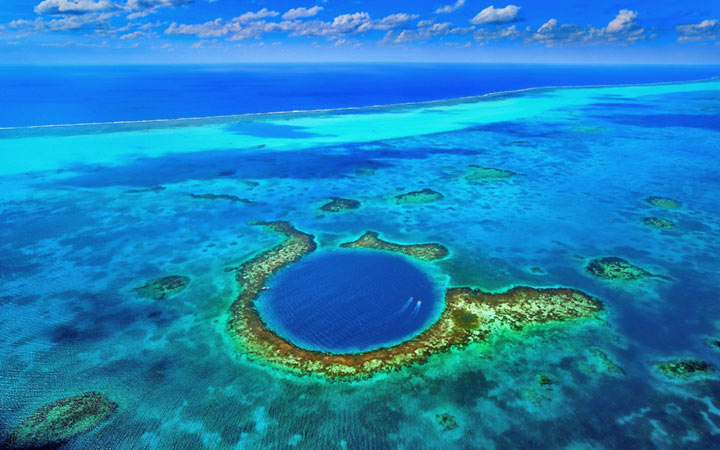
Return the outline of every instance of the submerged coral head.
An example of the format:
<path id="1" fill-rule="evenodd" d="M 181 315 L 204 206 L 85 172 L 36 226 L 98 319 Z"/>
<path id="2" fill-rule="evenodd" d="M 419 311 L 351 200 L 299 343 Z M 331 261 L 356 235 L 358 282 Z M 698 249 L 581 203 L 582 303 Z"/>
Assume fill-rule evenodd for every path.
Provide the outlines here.
<path id="1" fill-rule="evenodd" d="M 184 290 L 190 281 L 190 278 L 182 275 L 172 275 L 163 277 L 150 280 L 143 285 L 134 289 L 136 293 L 140 296 L 158 300 L 164 299 L 175 295 Z"/>

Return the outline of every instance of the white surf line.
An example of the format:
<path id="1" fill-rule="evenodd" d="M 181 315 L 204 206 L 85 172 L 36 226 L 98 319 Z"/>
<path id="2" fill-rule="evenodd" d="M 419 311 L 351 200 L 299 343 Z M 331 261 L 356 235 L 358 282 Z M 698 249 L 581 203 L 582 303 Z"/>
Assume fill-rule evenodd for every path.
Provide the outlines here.
<path id="1" fill-rule="evenodd" d="M 31 129 L 64 128 L 90 126 L 117 125 L 127 125 L 147 123 L 161 123 L 184 122 L 224 119 L 236 119 L 277 115 L 307 114 L 370 110 L 388 108 L 445 104 L 451 105 L 458 102 L 479 101 L 492 97 L 544 90 L 575 89 L 592 89 L 673 85 L 680 84 L 691 84 L 709 82 L 720 80 L 720 75 L 710 78 L 697 80 L 664 82 L 629 84 L 583 85 L 570 85 L 542 86 L 503 91 L 499 91 L 477 95 L 458 97 L 448 99 L 428 100 L 421 101 L 346 107 L 268 112 L 249 113 L 209 116 L 178 118 L 168 118 L 137 120 L 59 124 L 32 125 L 22 126 L 0 127 L 0 131 Z"/>

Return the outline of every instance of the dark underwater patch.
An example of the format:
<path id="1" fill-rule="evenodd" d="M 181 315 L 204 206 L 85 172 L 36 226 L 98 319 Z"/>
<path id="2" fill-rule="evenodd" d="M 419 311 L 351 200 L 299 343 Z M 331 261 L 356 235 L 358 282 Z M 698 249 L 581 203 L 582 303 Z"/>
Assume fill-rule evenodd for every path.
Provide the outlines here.
<path id="1" fill-rule="evenodd" d="M 560 124 L 539 123 L 533 124 L 518 122 L 495 122 L 487 124 L 479 125 L 470 127 L 466 130 L 475 131 L 486 131 L 504 134 L 517 137 L 528 138 L 549 138 L 556 137 L 562 134 Z"/>
<path id="2" fill-rule="evenodd" d="M 104 340 L 126 330 L 131 326 L 139 322 L 147 322 L 151 320 L 147 318 L 148 313 L 155 309 L 149 309 L 140 304 L 131 304 L 125 303 L 113 293 L 84 293 L 77 291 L 67 291 L 53 296 L 57 300 L 48 301 L 62 301 L 67 307 L 76 312 L 75 316 L 70 320 L 47 329 L 47 337 L 51 342 L 62 345 L 82 343 Z"/>
<path id="3" fill-rule="evenodd" d="M 241 122 L 226 126 L 226 130 L 237 134 L 265 138 L 302 138 L 321 137 L 326 135 L 305 131 L 304 127 L 280 124 L 269 122 Z"/>
<path id="4" fill-rule="evenodd" d="M 720 131 L 720 115 L 702 114 L 614 114 L 610 115 L 599 115 L 594 118 L 608 121 L 624 125 L 628 125 L 647 128 L 659 128 L 672 127 L 693 128 L 714 131 Z"/>
<path id="5" fill-rule="evenodd" d="M 215 179 L 229 174 L 240 179 L 264 179 L 269 178 L 314 179 L 339 178 L 355 174 L 358 169 L 370 166 L 379 169 L 394 166 L 386 159 L 424 159 L 436 154 L 474 154 L 476 152 L 460 149 L 416 148 L 386 148 L 370 151 L 355 151 L 357 146 L 307 149 L 294 151 L 250 150 L 232 149 L 175 154 L 148 158 L 141 158 L 122 166 L 103 167 L 76 165 L 71 169 L 79 175 L 50 183 L 50 187 L 63 186 L 90 187 L 125 186 L 153 186 L 195 180 Z"/>
<path id="6" fill-rule="evenodd" d="M 585 109 L 603 109 L 607 108 L 620 109 L 650 109 L 654 106 L 646 104 L 631 102 L 624 102 L 620 101 L 615 103 L 611 102 L 603 102 L 593 103 L 589 105 Z"/>

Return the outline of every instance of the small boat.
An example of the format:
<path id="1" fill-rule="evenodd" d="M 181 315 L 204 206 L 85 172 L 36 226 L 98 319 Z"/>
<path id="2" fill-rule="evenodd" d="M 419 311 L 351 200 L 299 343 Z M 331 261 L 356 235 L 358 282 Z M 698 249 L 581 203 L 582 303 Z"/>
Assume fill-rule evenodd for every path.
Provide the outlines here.
<path id="1" fill-rule="evenodd" d="M 268 290 L 271 288 L 267 286 L 264 286 L 260 289 L 263 290 Z"/>

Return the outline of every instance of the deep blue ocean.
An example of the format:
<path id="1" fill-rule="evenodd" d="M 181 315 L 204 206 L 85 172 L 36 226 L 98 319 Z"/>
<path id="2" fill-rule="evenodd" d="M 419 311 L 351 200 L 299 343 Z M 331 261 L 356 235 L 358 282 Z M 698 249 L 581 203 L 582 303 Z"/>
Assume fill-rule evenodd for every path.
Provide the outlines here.
<path id="1" fill-rule="evenodd" d="M 426 327 L 430 319 L 436 315 L 442 294 L 420 268 L 414 266 L 403 257 L 373 252 L 335 251 L 310 257 L 278 275 L 270 285 L 270 290 L 258 302 L 258 307 L 264 320 L 280 335 L 302 343 L 305 348 L 342 353 L 372 350 L 408 339 Z"/>
<path id="2" fill-rule="evenodd" d="M 251 64 L 245 65 L 82 67 L 3 67 L 0 71 L 0 127 L 51 124 L 103 122 L 200 117 L 254 113 L 351 107 L 446 99 L 543 86 L 626 84 L 697 80 L 720 75 L 720 66 L 588 66 L 495 64 L 419 64 Z"/>

